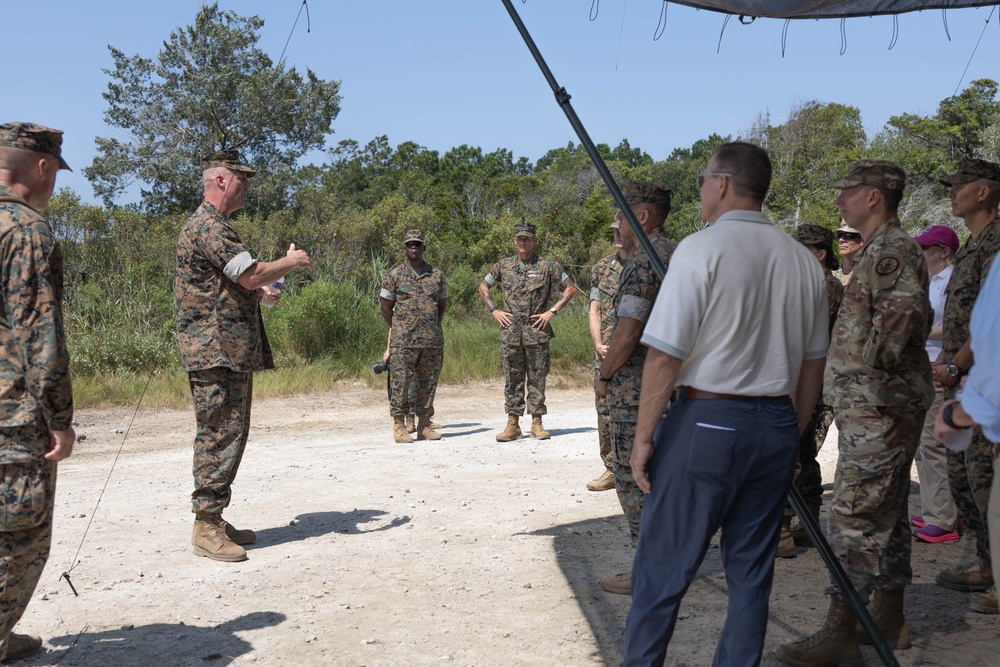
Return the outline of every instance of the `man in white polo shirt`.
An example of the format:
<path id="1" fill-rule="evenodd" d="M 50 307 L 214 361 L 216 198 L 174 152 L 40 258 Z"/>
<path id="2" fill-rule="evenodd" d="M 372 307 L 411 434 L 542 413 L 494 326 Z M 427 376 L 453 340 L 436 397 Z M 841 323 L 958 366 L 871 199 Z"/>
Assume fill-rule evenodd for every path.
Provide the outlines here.
<path id="1" fill-rule="evenodd" d="M 648 348 L 631 466 L 639 487 L 647 493 L 633 569 L 633 602 L 627 623 L 624 666 L 661 665 L 677 619 L 678 607 L 717 529 L 722 528 L 721 547 L 729 594 L 729 611 L 716 652 L 715 664 L 752 663 L 761 656 L 766 628 L 774 558 L 784 504 L 796 463 L 799 434 L 808 422 L 821 387 L 829 336 L 826 288 L 821 268 L 807 248 L 770 222 L 761 210 L 771 179 L 771 164 L 764 149 L 743 142 L 719 146 L 699 179 L 702 218 L 712 226 L 684 239 L 677 248 L 641 340 Z M 661 423 L 675 386 L 681 390 Z"/>

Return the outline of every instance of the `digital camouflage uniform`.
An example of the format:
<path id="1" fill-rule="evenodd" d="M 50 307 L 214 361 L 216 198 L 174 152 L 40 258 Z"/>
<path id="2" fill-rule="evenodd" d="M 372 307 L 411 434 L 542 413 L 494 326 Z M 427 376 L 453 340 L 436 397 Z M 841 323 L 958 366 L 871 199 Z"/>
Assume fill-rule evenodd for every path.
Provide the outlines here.
<path id="1" fill-rule="evenodd" d="M 798 463 L 793 483 L 807 505 L 821 506 L 823 493 L 821 468 L 817 460 L 818 453 L 825 441 L 829 428 L 833 421 L 833 411 L 820 397 L 809 421 L 801 436 Z M 843 299 L 844 286 L 840 279 L 824 265 L 825 284 L 827 289 L 829 322 L 831 334 Z M 832 233 L 815 225 L 800 225 L 797 236 L 800 241 L 807 245 L 823 245 L 827 253 L 832 253 Z"/>
<path id="2" fill-rule="evenodd" d="M 634 442 L 643 369 L 648 348 L 638 343 L 629 358 L 616 372 L 607 386 L 607 400 L 610 416 L 616 491 L 628 523 L 633 549 L 637 543 L 644 495 L 635 482 L 629 462 Z M 646 323 L 662 282 L 643 246 L 639 245 L 624 267 L 614 301 L 615 325 L 623 316 Z M 676 246 L 660 228 L 647 236 L 666 270 Z"/>
<path id="3" fill-rule="evenodd" d="M 601 340 L 604 345 L 609 345 L 614 329 L 614 298 L 619 284 L 623 266 L 619 256 L 617 251 L 599 261 L 592 267 L 590 301 L 599 303 Z M 598 422 L 598 430 L 601 458 L 607 470 L 613 471 L 613 452 L 610 433 L 610 416 L 606 397 L 595 399 Z M 595 352 L 593 367 L 595 380 L 599 377 L 599 371 L 603 358 Z"/>
<path id="4" fill-rule="evenodd" d="M 49 443 L 49 430 L 64 430 L 72 427 L 73 405 L 68 356 L 62 318 L 63 264 L 62 251 L 45 219 L 12 189 L 0 182 L 0 283 L 4 299 L 0 317 L 0 491 L 3 500 L 0 509 L 0 659 L 6 656 L 9 633 L 22 616 L 41 575 L 50 551 L 57 463 L 43 459 Z M 6 128 L 0 127 L 0 141 L 11 147 Z M 59 144 L 49 151 L 59 156 Z"/>
<path id="5" fill-rule="evenodd" d="M 969 328 L 971 312 L 994 258 L 1000 250 L 1000 217 L 990 221 L 978 236 L 970 237 L 956 254 L 953 272 L 947 288 L 943 322 L 942 363 L 949 363 L 969 338 Z M 990 562 L 990 551 L 986 523 L 989 496 L 994 472 L 993 467 L 992 446 L 980 429 L 974 429 L 972 443 L 964 452 L 947 451 L 948 477 L 959 516 L 963 520 L 965 533 L 975 535 L 977 557 L 986 562 Z M 957 386 L 945 390 L 945 399 L 953 398 Z"/>
<path id="6" fill-rule="evenodd" d="M 925 416 L 934 394 L 929 362 L 924 346 L 933 320 L 928 294 L 928 270 L 920 247 L 901 230 L 899 221 L 893 218 L 879 226 L 855 256 L 855 268 L 846 289 L 834 329 L 825 376 L 825 402 L 833 408 L 839 432 L 839 455 L 829 519 L 829 542 L 859 594 L 866 599 L 874 588 L 901 591 L 911 580 L 910 556 L 912 539 L 906 511 L 909 491 L 909 475 Z M 831 582 L 829 592 L 837 591 Z"/>
<path id="7" fill-rule="evenodd" d="M 183 367 L 187 371 L 196 413 L 197 431 L 194 443 L 192 509 L 197 513 L 219 514 L 231 502 L 231 486 L 236 476 L 249 434 L 253 372 L 273 368 L 273 359 L 264 328 L 256 290 L 247 290 L 238 283 L 239 276 L 255 262 L 225 215 L 206 200 L 184 224 L 179 237 L 175 281 L 178 339 Z"/>
<path id="8" fill-rule="evenodd" d="M 425 262 L 421 269 L 415 269 L 406 261 L 392 268 L 382 283 L 380 297 L 394 302 L 390 338 L 390 358 L 391 386 L 390 413 L 393 417 L 411 414 L 427 417 L 434 415 L 434 398 L 443 362 L 444 338 L 439 316 L 439 303 L 447 299 L 446 281 L 441 270 Z"/>
<path id="9" fill-rule="evenodd" d="M 525 384 L 527 384 L 527 412 L 532 415 L 543 415 L 547 413 L 545 402 L 545 385 L 550 366 L 549 341 L 555 335 L 550 324 L 539 330 L 533 327 L 530 316 L 543 313 L 555 303 L 570 280 L 558 263 L 535 255 L 527 261 L 522 261 L 515 255 L 494 263 L 483 281 L 491 288 L 498 285 L 503 295 L 504 308 L 511 316 L 510 326 L 500 328 L 500 353 L 502 370 L 505 381 L 505 412 L 509 415 L 523 415 L 525 411 Z"/>

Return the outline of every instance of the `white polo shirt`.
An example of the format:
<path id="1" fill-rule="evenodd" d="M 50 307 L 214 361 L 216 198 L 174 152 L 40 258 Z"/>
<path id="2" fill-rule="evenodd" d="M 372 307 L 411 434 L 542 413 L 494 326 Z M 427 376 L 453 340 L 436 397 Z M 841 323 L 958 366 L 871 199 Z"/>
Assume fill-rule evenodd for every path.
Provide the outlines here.
<path id="1" fill-rule="evenodd" d="M 640 342 L 684 361 L 676 384 L 713 392 L 746 396 L 785 396 L 796 390 L 802 361 L 825 358 L 829 342 L 827 295 L 821 265 L 803 245 L 770 222 L 764 214 L 754 211 L 731 211 L 722 215 L 713 225 L 684 239 L 677 248 Z"/>

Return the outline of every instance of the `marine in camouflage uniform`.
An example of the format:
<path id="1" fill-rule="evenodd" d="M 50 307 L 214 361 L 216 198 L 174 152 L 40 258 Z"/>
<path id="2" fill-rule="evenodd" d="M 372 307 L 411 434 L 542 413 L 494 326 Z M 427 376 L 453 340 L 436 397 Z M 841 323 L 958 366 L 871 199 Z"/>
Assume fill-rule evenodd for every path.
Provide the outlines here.
<path id="1" fill-rule="evenodd" d="M 545 403 L 545 385 L 550 366 L 549 340 L 555 336 L 550 323 L 561 308 L 575 296 L 577 289 L 558 263 L 535 255 L 536 226 L 522 221 L 515 227 L 515 242 L 519 253 L 493 264 L 478 288 L 480 295 L 492 315 L 500 324 L 500 356 L 505 385 L 505 411 L 508 415 L 508 427 L 498 437 L 498 441 L 511 440 L 521 436 L 517 418 L 527 410 L 533 416 L 532 433 L 537 439 L 547 439 L 549 435 L 542 426 L 540 418 L 548 412 Z M 502 311 L 492 301 L 490 291 L 495 285 L 501 288 L 504 305 Z"/>
<path id="2" fill-rule="evenodd" d="M 179 349 L 184 370 L 188 373 L 198 427 L 194 443 L 192 509 L 196 516 L 193 543 L 195 554 L 223 561 L 246 560 L 246 554 L 240 545 L 255 541 L 253 531 L 239 531 L 222 519 L 222 513 L 232 500 L 231 485 L 235 479 L 248 438 L 252 399 L 252 373 L 273 367 L 273 358 L 264 328 L 259 301 L 271 288 L 263 287 L 299 267 L 311 269 L 312 264 L 305 252 L 291 246 L 286 256 L 270 263 L 256 262 L 232 226 L 228 216 L 243 206 L 254 170 L 242 164 L 235 150 L 215 152 L 202 161 L 205 177 L 205 200 L 184 224 L 178 239 L 175 290 Z"/>
<path id="3" fill-rule="evenodd" d="M 830 545 L 862 600 L 875 593 L 873 617 L 891 648 L 909 647 L 908 629 L 903 614 L 903 590 L 912 580 L 910 557 L 912 541 L 907 514 L 911 467 L 919 442 L 925 415 L 934 395 L 930 364 L 924 347 L 933 317 L 928 294 L 929 276 L 921 248 L 901 229 L 896 214 L 907 176 L 900 166 L 889 161 L 867 160 L 852 163 L 845 177 L 831 185 L 842 190 L 836 201 L 848 223 L 862 231 L 866 244 L 858 251 L 833 332 L 824 381 L 824 402 L 833 408 L 839 432 L 839 452 L 828 529 Z M 861 657 L 856 622 L 836 584 L 828 582 L 831 604 L 823 629 L 806 640 L 780 646 L 779 656 L 796 664 L 859 664 Z"/>
<path id="4" fill-rule="evenodd" d="M 57 461 L 70 455 L 75 435 L 72 428 L 73 404 L 68 355 L 62 318 L 63 260 L 61 249 L 40 211 L 46 207 L 59 169 L 70 169 L 61 156 L 62 132 L 32 123 L 0 124 L 0 287 L 3 293 L 3 308 L 0 312 L 0 436 L 0 644 L 0 660 L 12 660 L 28 655 L 41 648 L 41 638 L 11 632 L 25 611 L 48 558 L 51 540 Z M 44 181 L 37 176 L 41 160 L 46 160 Z"/>
<path id="5" fill-rule="evenodd" d="M 615 326 L 608 352 L 601 364 L 595 384 L 595 393 L 598 397 L 605 393 L 610 415 L 614 474 L 616 491 L 628 525 L 631 547 L 635 548 L 638 542 L 639 526 L 645 495 L 636 484 L 629 461 L 634 443 L 643 368 L 648 348 L 638 342 L 662 282 L 645 248 L 637 242 L 635 251 L 625 264 L 613 302 Z M 632 180 L 627 185 L 625 196 L 665 269 L 669 269 L 669 263 L 676 246 L 664 233 L 663 225 L 670 209 L 671 191 L 655 183 Z M 608 592 L 626 593 L 630 579 L 628 572 L 602 577 L 601 584 Z M 626 220 L 618 213 L 620 228 L 625 239 L 634 238 L 634 233 Z"/>
<path id="6" fill-rule="evenodd" d="M 410 230 L 404 234 L 404 246 L 408 261 L 395 266 L 383 280 L 380 295 L 382 313 L 390 327 L 390 358 L 391 386 L 390 413 L 394 420 L 394 437 L 398 443 L 412 441 L 405 427 L 405 415 L 416 413 L 419 421 L 416 432 L 419 439 L 439 439 L 441 435 L 429 428 L 430 418 L 434 413 L 434 398 L 443 361 L 444 340 L 441 323 L 447 303 L 447 290 L 446 281 L 441 271 L 423 260 L 424 234 L 418 230 Z"/>
<path id="7" fill-rule="evenodd" d="M 825 441 L 829 428 L 833 421 L 833 410 L 820 399 L 801 437 L 798 462 L 793 483 L 818 524 L 823 492 L 821 469 L 817 459 L 818 453 Z M 833 252 L 833 233 L 824 227 L 804 223 L 796 229 L 796 238 L 810 249 L 820 262 L 823 268 L 828 299 L 828 310 L 831 334 L 843 299 L 844 285 L 834 273 L 840 265 Z M 784 557 L 795 556 L 795 546 L 812 544 L 803 528 L 790 532 L 791 507 L 786 510 L 785 522 L 778 548 L 778 555 Z"/>
<path id="8" fill-rule="evenodd" d="M 618 251 L 597 262 L 592 268 L 590 300 L 597 303 L 600 316 L 600 337 L 602 345 L 607 346 L 610 342 L 614 326 L 614 299 L 620 280 L 623 263 Z M 606 471 L 613 471 L 613 455 L 610 436 L 610 415 L 606 397 L 595 397 L 595 404 L 598 420 L 599 452 Z M 603 357 L 595 351 L 593 366 L 594 377 L 597 378 Z"/>
<path id="9" fill-rule="evenodd" d="M 943 325 L 942 353 L 935 367 L 935 378 L 945 386 L 945 399 L 951 399 L 957 390 L 960 376 L 969 371 L 971 356 L 968 346 L 971 312 L 994 258 L 1000 250 L 1000 220 L 997 216 L 997 199 L 969 200 L 984 188 L 1000 189 L 1000 165 L 976 159 L 963 159 L 955 174 L 940 182 L 950 187 L 954 213 L 963 217 L 972 234 L 956 254 L 953 272 L 947 288 Z M 942 572 L 936 580 L 940 585 L 966 591 L 985 590 L 994 584 L 990 570 L 990 549 L 986 523 L 989 496 L 994 473 L 992 447 L 980 429 L 975 429 L 971 445 L 963 452 L 947 452 L 949 482 L 959 515 L 963 520 L 965 533 L 975 536 L 977 562 Z M 975 222 L 976 213 L 986 212 L 985 223 Z M 953 372 L 946 371 L 950 364 Z"/>

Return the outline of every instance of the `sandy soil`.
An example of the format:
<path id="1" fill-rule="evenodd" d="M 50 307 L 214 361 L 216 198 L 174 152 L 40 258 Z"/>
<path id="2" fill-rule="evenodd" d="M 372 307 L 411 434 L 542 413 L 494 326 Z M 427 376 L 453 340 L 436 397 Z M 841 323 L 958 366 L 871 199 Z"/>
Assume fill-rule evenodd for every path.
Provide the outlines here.
<path id="1" fill-rule="evenodd" d="M 629 598 L 604 593 L 596 582 L 601 575 L 627 569 L 631 558 L 626 527 L 614 492 L 588 493 L 584 483 L 600 473 L 592 398 L 588 390 L 552 390 L 549 399 L 551 440 L 497 444 L 493 436 L 505 423 L 499 384 L 470 384 L 440 389 L 437 420 L 446 424 L 443 441 L 394 445 L 383 392 L 348 385 L 336 394 L 257 402 L 250 441 L 226 518 L 259 534 L 245 563 L 223 564 L 191 554 L 189 497 L 193 415 L 188 411 L 139 411 L 115 464 L 132 410 L 81 411 L 76 429 L 82 439 L 73 458 L 61 464 L 54 543 L 49 564 L 20 628 L 44 635 L 47 651 L 21 665 L 440 665 L 618 665 Z M 968 595 L 934 586 L 934 574 L 966 554 L 965 540 L 954 545 L 914 544 L 914 582 L 906 602 L 914 647 L 898 654 L 900 665 L 994 665 L 999 644 L 997 619 L 968 610 Z M 772 652 L 779 643 L 814 632 L 825 613 L 825 569 L 814 549 L 801 549 L 797 558 L 778 562 L 764 664 L 779 664 Z M 686 598 L 668 657 L 668 665 L 708 666 L 726 611 L 726 584 L 714 546 Z M 70 574 L 78 598 L 60 576 L 76 561 Z M 835 451 L 828 441 L 823 456 L 828 471 Z M 865 649 L 867 665 L 880 664 L 873 650 Z"/>

